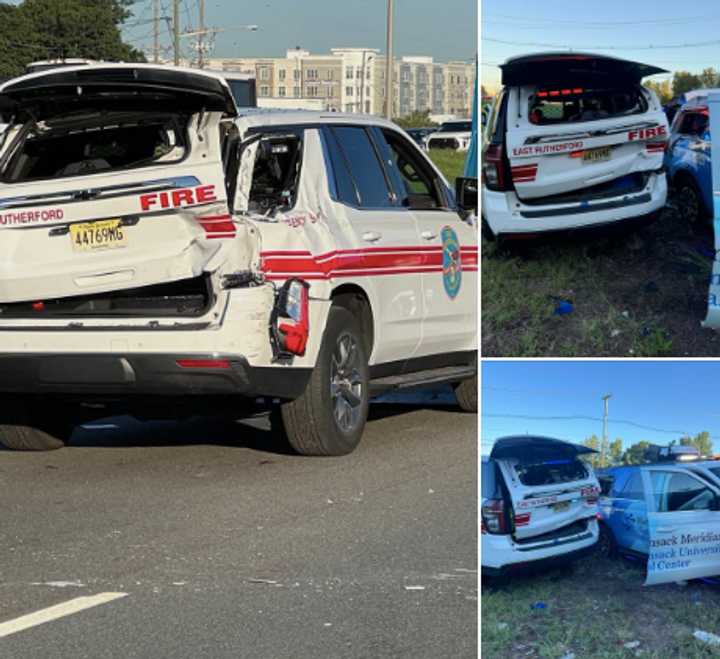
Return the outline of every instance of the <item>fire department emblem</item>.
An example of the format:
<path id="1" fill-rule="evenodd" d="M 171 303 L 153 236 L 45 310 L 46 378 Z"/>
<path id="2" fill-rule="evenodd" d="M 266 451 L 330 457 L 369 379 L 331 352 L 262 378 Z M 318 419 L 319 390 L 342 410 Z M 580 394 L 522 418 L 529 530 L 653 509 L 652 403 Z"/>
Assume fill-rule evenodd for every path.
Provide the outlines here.
<path id="1" fill-rule="evenodd" d="M 457 295 L 460 289 L 461 283 L 461 268 L 460 245 L 456 232 L 449 226 L 445 226 L 441 232 L 443 260 L 443 278 L 445 290 L 450 299 L 454 299 Z"/>

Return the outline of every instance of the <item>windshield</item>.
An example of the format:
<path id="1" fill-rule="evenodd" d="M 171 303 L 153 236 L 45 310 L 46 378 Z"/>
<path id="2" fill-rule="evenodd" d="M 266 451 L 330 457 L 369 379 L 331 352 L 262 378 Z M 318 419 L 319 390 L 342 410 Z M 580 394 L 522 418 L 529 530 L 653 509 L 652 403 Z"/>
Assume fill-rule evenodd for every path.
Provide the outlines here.
<path id="1" fill-rule="evenodd" d="M 638 88 L 604 89 L 593 89 L 574 88 L 572 89 L 540 89 L 530 96 L 528 119 L 531 124 L 546 125 L 589 121 L 635 114 L 644 112 L 648 106 Z"/>
<path id="2" fill-rule="evenodd" d="M 527 486 L 538 486 L 572 482 L 588 478 L 588 471 L 584 464 L 576 459 L 556 459 L 533 464 L 520 463 L 515 465 L 515 470 L 521 483 Z"/>
<path id="3" fill-rule="evenodd" d="M 26 126 L 24 134 L 14 146 L 0 177 L 3 182 L 11 183 L 99 173 L 159 163 L 170 163 L 182 159 L 186 153 L 184 126 L 187 120 L 174 115 L 152 116 L 103 115 L 70 120 L 37 123 Z"/>
<path id="4" fill-rule="evenodd" d="M 438 132 L 472 132 L 472 122 L 468 121 L 462 121 L 460 122 L 447 122 L 442 124 Z"/>

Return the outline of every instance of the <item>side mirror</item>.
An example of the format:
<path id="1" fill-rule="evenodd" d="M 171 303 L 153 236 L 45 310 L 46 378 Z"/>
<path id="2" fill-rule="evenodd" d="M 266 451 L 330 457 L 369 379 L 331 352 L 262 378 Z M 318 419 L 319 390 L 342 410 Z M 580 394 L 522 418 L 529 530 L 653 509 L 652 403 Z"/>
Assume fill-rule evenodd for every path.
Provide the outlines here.
<path id="1" fill-rule="evenodd" d="M 478 205 L 478 178 L 458 177 L 455 182 L 456 203 L 461 210 L 477 213 Z"/>

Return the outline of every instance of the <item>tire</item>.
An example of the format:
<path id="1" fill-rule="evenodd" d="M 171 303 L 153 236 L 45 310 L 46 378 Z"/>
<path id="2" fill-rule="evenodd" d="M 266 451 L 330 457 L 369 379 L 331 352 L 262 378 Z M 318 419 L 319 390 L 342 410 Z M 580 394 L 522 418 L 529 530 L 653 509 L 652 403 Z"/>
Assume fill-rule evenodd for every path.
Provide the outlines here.
<path id="1" fill-rule="evenodd" d="M 478 399 L 478 379 L 477 374 L 475 376 L 456 384 L 454 388 L 457 401 L 459 406 L 464 412 L 477 413 Z"/>
<path id="2" fill-rule="evenodd" d="M 484 215 L 481 219 L 481 234 L 484 239 L 489 242 L 493 242 L 497 239 L 491 228 Z"/>
<path id="3" fill-rule="evenodd" d="M 45 451 L 54 450 L 64 447 L 72 433 L 74 426 L 66 416 L 52 407 L 45 405 L 42 411 L 43 420 L 39 423 L 30 423 L 31 413 L 25 401 L 12 401 L 3 406 L 0 412 L 0 441 L 7 449 L 25 451 Z"/>
<path id="4" fill-rule="evenodd" d="M 369 398 L 368 394 L 369 372 L 365 343 L 358 318 L 345 308 L 334 306 L 330 310 L 317 361 L 305 391 L 299 398 L 281 405 L 281 417 L 285 436 L 293 449 L 301 455 L 314 456 L 338 456 L 351 453 L 357 446 L 361 438 L 367 417 Z"/>
<path id="5" fill-rule="evenodd" d="M 599 523 L 599 536 L 597 546 L 597 553 L 601 556 L 607 558 L 614 558 L 617 554 L 617 546 L 612 531 L 603 523 Z"/>
<path id="6" fill-rule="evenodd" d="M 676 195 L 679 211 L 682 217 L 691 225 L 696 225 L 707 218 L 708 214 L 704 207 L 703 201 L 697 186 L 693 180 L 687 176 L 682 176 L 677 183 L 676 187 L 677 189 Z"/>

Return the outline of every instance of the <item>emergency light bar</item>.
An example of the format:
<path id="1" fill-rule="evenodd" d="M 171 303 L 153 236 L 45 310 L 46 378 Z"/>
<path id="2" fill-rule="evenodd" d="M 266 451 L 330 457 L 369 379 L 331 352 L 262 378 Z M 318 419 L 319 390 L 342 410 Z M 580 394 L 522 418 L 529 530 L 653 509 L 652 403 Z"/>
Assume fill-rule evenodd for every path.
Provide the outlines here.
<path id="1" fill-rule="evenodd" d="M 550 97 L 567 96 L 581 94 L 584 92 L 584 88 L 564 88 L 566 89 L 554 90 L 544 90 L 536 92 L 536 96 L 541 98 Z"/>

